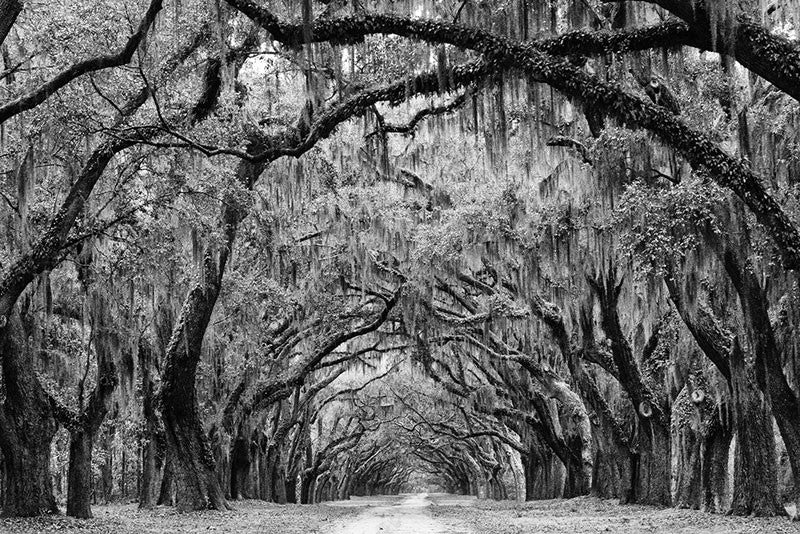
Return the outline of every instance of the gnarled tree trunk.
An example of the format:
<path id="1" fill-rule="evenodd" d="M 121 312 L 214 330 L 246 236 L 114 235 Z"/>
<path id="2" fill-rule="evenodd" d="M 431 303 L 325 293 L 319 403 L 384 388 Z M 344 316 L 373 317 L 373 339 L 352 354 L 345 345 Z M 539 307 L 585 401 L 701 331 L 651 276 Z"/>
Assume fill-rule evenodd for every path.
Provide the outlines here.
<path id="1" fill-rule="evenodd" d="M 195 381 L 202 340 L 218 293 L 218 286 L 206 287 L 198 285 L 190 293 L 179 316 L 167 353 L 160 400 L 168 447 L 172 452 L 171 461 L 176 489 L 176 505 L 183 510 L 195 510 L 208 508 L 225 509 L 227 505 L 216 472 L 214 458 L 199 416 Z"/>
<path id="2" fill-rule="evenodd" d="M 2 450 L 7 483 L 3 505 L 3 514 L 7 516 L 33 516 L 58 512 L 52 489 L 50 473 L 50 455 L 51 443 L 57 429 L 57 425 L 48 396 L 41 386 L 30 364 L 24 333 L 19 315 L 15 311 L 9 318 L 6 326 L 0 330 L 0 360 L 2 364 L 2 374 L 5 390 L 5 400 L 0 409 L 0 446 Z"/>
<path id="3" fill-rule="evenodd" d="M 755 383 L 753 369 L 747 369 L 743 353 L 735 340 L 731 356 L 734 416 L 736 432 L 736 449 L 734 463 L 734 491 L 730 512 L 735 515 L 773 516 L 786 514 L 783 507 L 777 500 L 777 464 L 772 419 L 767 403 Z"/>

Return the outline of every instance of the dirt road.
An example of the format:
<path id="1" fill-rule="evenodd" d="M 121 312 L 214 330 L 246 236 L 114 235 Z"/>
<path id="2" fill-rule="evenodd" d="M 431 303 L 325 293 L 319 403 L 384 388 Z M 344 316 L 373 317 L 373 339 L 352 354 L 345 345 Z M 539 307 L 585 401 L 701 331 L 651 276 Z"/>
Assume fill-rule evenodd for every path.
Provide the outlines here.
<path id="1" fill-rule="evenodd" d="M 402 495 L 393 497 L 355 499 L 331 504 L 335 506 L 352 507 L 364 507 L 364 511 L 355 518 L 341 521 L 331 530 L 329 534 L 470 534 L 470 530 L 449 520 L 447 522 L 432 517 L 430 508 L 433 504 L 427 493 Z"/>

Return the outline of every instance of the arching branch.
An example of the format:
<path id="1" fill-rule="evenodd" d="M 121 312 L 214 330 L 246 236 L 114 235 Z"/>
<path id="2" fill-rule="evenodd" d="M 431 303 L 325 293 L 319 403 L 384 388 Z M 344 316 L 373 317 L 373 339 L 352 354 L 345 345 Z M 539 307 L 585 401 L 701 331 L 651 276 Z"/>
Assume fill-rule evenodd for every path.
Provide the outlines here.
<path id="1" fill-rule="evenodd" d="M 317 21 L 309 25 L 283 23 L 268 10 L 258 6 L 250 0 L 228 0 L 231 4 L 271 33 L 275 39 L 285 44 L 298 45 L 307 41 L 339 43 L 357 41 L 367 35 L 390 34 L 423 40 L 433 43 L 445 43 L 482 53 L 495 71 L 514 68 L 580 102 L 586 107 L 613 117 L 626 126 L 644 128 L 651 131 L 682 154 L 692 166 L 710 175 L 716 182 L 737 194 L 769 232 L 780 252 L 784 267 L 791 270 L 800 269 L 800 232 L 783 208 L 767 190 L 761 178 L 754 173 L 748 163 L 729 155 L 706 134 L 693 130 L 682 120 L 663 108 L 625 92 L 618 85 L 606 83 L 564 60 L 542 52 L 535 44 L 518 43 L 490 33 L 460 25 L 386 15 L 372 15 Z M 791 50 L 785 50 L 791 59 Z M 791 68 L 798 68 L 799 61 Z"/>
<path id="2" fill-rule="evenodd" d="M 152 0 L 135 33 L 131 35 L 125 45 L 116 53 L 102 55 L 73 64 L 50 80 L 12 101 L 0 106 L 0 124 L 17 114 L 31 109 L 42 103 L 52 95 L 78 77 L 84 74 L 127 64 L 131 61 L 135 52 L 143 41 L 158 12 L 162 9 L 162 0 Z M 0 32 L 2 29 L 2 22 L 0 22 Z"/>

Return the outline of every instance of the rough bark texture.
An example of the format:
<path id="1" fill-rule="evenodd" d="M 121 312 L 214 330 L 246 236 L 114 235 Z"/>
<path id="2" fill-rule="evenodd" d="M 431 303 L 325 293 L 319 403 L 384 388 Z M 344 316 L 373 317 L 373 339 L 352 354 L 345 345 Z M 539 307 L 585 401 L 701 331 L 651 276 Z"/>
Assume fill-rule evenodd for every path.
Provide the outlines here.
<path id="1" fill-rule="evenodd" d="M 743 260 L 741 251 L 750 251 L 749 235 L 741 222 L 741 227 L 739 248 L 729 241 L 716 242 L 718 253 L 739 296 L 748 343 L 755 357 L 753 382 L 766 397 L 769 406 L 762 409 L 767 413 L 773 414 L 786 446 L 796 485 L 800 480 L 800 398 L 792 389 L 783 370 L 782 353 L 778 345 L 775 332 L 770 321 L 768 298 L 759 278 L 750 265 Z M 762 510 L 769 516 L 770 503 L 766 497 L 753 496 L 760 502 L 754 509 Z M 743 212 L 736 204 L 731 210 L 734 221 L 743 221 Z M 747 398 L 744 383 L 738 385 L 743 399 Z M 783 507 L 778 505 L 775 514 L 785 513 Z M 755 394 L 751 394 L 752 403 L 757 403 Z M 755 406 L 747 409 L 755 411 Z"/>
<path id="2" fill-rule="evenodd" d="M 637 447 L 633 472 L 633 500 L 642 504 L 671 505 L 671 446 L 668 408 L 645 380 L 631 347 L 622 330 L 617 309 L 621 283 L 617 283 L 615 271 L 611 269 L 603 276 L 589 281 L 600 303 L 602 328 L 610 342 L 613 365 L 609 362 L 608 367 L 628 395 L 637 419 L 638 429 Z M 652 351 L 659 340 L 655 332 L 644 349 Z M 647 405 L 652 413 L 644 413 L 642 408 Z"/>
<path id="3" fill-rule="evenodd" d="M 175 503 L 175 496 L 174 471 L 172 458 L 172 454 L 169 448 L 167 448 L 163 471 L 157 504 L 162 505 L 173 506 Z"/>
<path id="4" fill-rule="evenodd" d="M 68 481 L 67 515 L 78 518 L 91 518 L 92 470 L 91 464 L 93 440 L 93 435 L 84 431 L 75 431 L 70 434 Z"/>
<path id="5" fill-rule="evenodd" d="M 180 510 L 193 510 L 209 508 L 222 509 L 227 507 L 222 489 L 216 475 L 214 458 L 199 416 L 195 382 L 197 366 L 199 362 L 202 339 L 209 321 L 218 292 L 218 282 L 214 272 L 213 277 L 205 286 L 198 285 L 189 293 L 176 324 L 172 339 L 168 347 L 160 397 L 160 404 L 168 445 L 172 452 L 171 458 L 176 488 L 176 504 Z"/>
<path id="6" fill-rule="evenodd" d="M 703 502 L 702 487 L 702 449 L 703 441 L 699 429 L 700 423 L 691 402 L 688 390 L 685 386 L 674 403 L 673 421 L 672 426 L 677 438 L 678 450 L 678 461 L 676 467 L 677 474 L 675 497 L 675 505 L 680 508 L 701 509 Z"/>
<path id="7" fill-rule="evenodd" d="M 777 462 L 772 420 L 766 401 L 755 383 L 753 369 L 747 370 L 743 352 L 735 342 L 731 355 L 734 414 L 737 440 L 734 464 L 734 492 L 730 512 L 735 515 L 773 516 L 786 514 L 783 507 L 777 500 Z"/>
<path id="8" fill-rule="evenodd" d="M 717 420 L 710 430 L 704 444 L 703 480 L 704 494 L 704 510 L 710 512 L 722 512 L 728 509 L 730 497 L 728 490 L 728 468 L 730 449 L 733 434 L 727 427 Z"/>
<path id="9" fill-rule="evenodd" d="M 3 505 L 3 514 L 7 516 L 33 516 L 57 512 L 50 475 L 50 447 L 57 425 L 48 396 L 41 386 L 30 364 L 21 321 L 18 313 L 13 313 L 0 333 L 0 357 L 5 395 L 5 401 L 0 409 L 0 444 L 2 448 L 7 483 Z"/>

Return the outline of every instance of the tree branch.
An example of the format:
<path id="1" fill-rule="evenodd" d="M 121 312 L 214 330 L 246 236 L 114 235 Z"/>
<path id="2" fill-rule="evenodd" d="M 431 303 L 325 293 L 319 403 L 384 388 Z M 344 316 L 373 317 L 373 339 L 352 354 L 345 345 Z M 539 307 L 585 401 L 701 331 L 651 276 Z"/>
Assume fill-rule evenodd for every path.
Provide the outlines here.
<path id="1" fill-rule="evenodd" d="M 125 45 L 116 53 L 103 55 L 79 62 L 74 64 L 58 74 L 54 78 L 12 101 L 0 106 L 0 124 L 17 114 L 34 108 L 76 78 L 84 74 L 104 69 L 125 65 L 131 61 L 135 52 L 144 39 L 157 14 L 162 9 L 162 0 L 152 0 L 150 5 L 135 33 L 131 35 Z M 2 23 L 0 23 L 0 30 L 2 30 Z"/>

